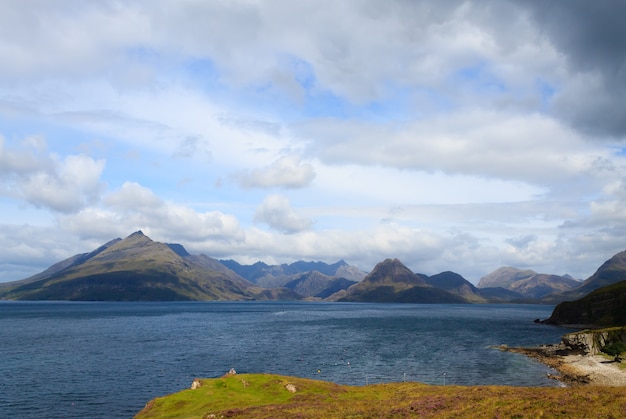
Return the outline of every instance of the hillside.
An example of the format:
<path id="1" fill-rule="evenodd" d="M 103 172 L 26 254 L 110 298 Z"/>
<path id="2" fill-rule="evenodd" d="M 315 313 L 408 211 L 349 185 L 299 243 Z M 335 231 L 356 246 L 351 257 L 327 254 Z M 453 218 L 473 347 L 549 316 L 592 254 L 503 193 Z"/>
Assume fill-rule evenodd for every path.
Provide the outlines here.
<path id="1" fill-rule="evenodd" d="M 598 387 L 549 388 L 533 387 L 481 386 L 472 387 L 427 385 L 413 382 L 390 383 L 361 386 L 347 386 L 310 379 L 266 374 L 229 374 L 221 378 L 193 380 L 193 388 L 150 401 L 143 410 L 136 415 L 135 419 L 170 418 L 214 418 L 229 417 L 262 419 L 267 418 L 473 418 L 524 418 L 547 417 L 579 418 L 602 417 L 623 417 L 626 405 L 622 387 Z"/>
<path id="2" fill-rule="evenodd" d="M 257 298 L 251 283 L 206 256 L 191 256 L 179 245 L 169 245 L 152 241 L 139 230 L 124 239 L 116 239 L 90 253 L 75 256 L 54 265 L 43 272 L 27 279 L 6 284 L 0 295 L 1 299 L 32 300 L 59 300 L 160 301 L 193 300 L 236 300 Z"/>
<path id="3" fill-rule="evenodd" d="M 626 280 L 594 290 L 579 300 L 567 302 L 562 302 L 556 306 L 550 318 L 543 322 L 547 324 L 568 325 L 603 326 L 622 326 L 626 325 Z"/>
<path id="4" fill-rule="evenodd" d="M 346 291 L 337 295 L 335 300 L 343 302 L 388 302 L 411 303 L 463 303 L 468 302 L 464 298 L 442 289 L 436 288 L 428 283 L 425 276 L 416 274 L 411 271 L 397 259 L 387 259 L 378 264 L 362 281 L 352 286 Z"/>

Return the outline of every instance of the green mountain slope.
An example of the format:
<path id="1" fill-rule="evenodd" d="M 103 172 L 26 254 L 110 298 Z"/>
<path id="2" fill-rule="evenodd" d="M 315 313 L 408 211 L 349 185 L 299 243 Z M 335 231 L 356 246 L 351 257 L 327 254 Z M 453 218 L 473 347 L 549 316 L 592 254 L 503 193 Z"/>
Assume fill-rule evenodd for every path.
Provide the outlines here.
<path id="1" fill-rule="evenodd" d="M 250 290 L 252 284 L 216 262 L 220 266 L 220 270 L 211 269 L 213 262 L 207 257 L 194 257 L 186 253 L 182 247 L 172 249 L 171 245 L 155 242 L 139 231 L 124 239 L 112 241 L 92 253 L 76 256 L 53 266 L 47 270 L 30 278 L 5 285 L 0 294 L 0 298 L 22 300 L 56 300 L 159 301 L 194 300 L 236 300 L 257 298 L 256 292 L 261 290 Z"/>
<path id="2" fill-rule="evenodd" d="M 556 306 L 550 318 L 543 322 L 549 324 L 570 325 L 605 326 L 622 326 L 626 325 L 626 280 L 597 289 L 579 300 L 561 303 Z"/>

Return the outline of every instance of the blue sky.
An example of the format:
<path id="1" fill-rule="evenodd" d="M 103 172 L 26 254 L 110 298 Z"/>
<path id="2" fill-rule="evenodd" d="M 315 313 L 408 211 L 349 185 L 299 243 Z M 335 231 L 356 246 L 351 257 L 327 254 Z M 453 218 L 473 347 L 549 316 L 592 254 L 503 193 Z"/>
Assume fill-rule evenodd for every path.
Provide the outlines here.
<path id="1" fill-rule="evenodd" d="M 624 16 L 626 5 L 617 1 L 585 2 L 487 1 L 395 1 L 355 0 L 323 5 L 312 1 L 65 1 L 28 3 L 8 0 L 0 4 L 0 243 L 0 282 L 25 278 L 60 260 L 141 229 L 154 240 L 182 243 L 190 252 L 245 262 L 289 263 L 297 260 L 346 261 L 367 271 L 384 258 L 397 257 L 418 273 L 433 274 L 452 269 L 473 282 L 503 265 L 586 278 L 605 260 L 625 248 L 626 200 L 624 141 L 626 137 L 626 30 L 613 16 Z"/>

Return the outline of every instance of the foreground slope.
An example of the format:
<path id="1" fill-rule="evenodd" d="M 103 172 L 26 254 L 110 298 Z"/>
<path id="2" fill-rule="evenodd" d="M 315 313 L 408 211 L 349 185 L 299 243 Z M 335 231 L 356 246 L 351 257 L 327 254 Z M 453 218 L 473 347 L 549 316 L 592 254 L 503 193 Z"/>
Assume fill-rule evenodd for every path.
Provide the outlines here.
<path id="1" fill-rule="evenodd" d="M 348 386 L 307 379 L 264 374 L 231 374 L 221 378 L 194 380 L 194 388 L 150 401 L 143 410 L 136 415 L 135 419 L 170 418 L 288 418 L 292 417 L 311 418 L 404 418 L 408 417 L 431 418 L 504 417 L 528 418 L 545 417 L 583 418 L 597 417 L 620 418 L 626 410 L 626 402 L 622 388 L 607 387 L 546 388 L 490 386 L 463 387 L 459 386 L 435 386 L 416 383 L 393 383 L 362 386 Z"/>
<path id="2" fill-rule="evenodd" d="M 206 257 L 192 257 L 179 245 L 169 245 L 152 241 L 139 230 L 122 240 L 113 240 L 90 254 L 79 255 L 57 264 L 45 271 L 28 279 L 7 284 L 0 294 L 0 298 L 22 300 L 79 300 L 134 301 L 222 300 L 252 299 L 256 296 L 249 288 L 252 284 L 217 263 L 219 270 L 211 269 L 212 261 Z"/>

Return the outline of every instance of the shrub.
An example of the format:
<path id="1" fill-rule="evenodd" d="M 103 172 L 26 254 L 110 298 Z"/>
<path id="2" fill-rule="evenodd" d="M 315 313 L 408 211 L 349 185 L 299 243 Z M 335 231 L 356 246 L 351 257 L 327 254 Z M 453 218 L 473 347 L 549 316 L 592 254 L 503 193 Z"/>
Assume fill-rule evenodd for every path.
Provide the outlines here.
<path id="1" fill-rule="evenodd" d="M 614 357 L 614 361 L 618 362 L 622 361 L 620 355 L 624 352 L 626 352 L 626 343 L 619 341 L 613 342 L 601 348 L 602 352 Z"/>

